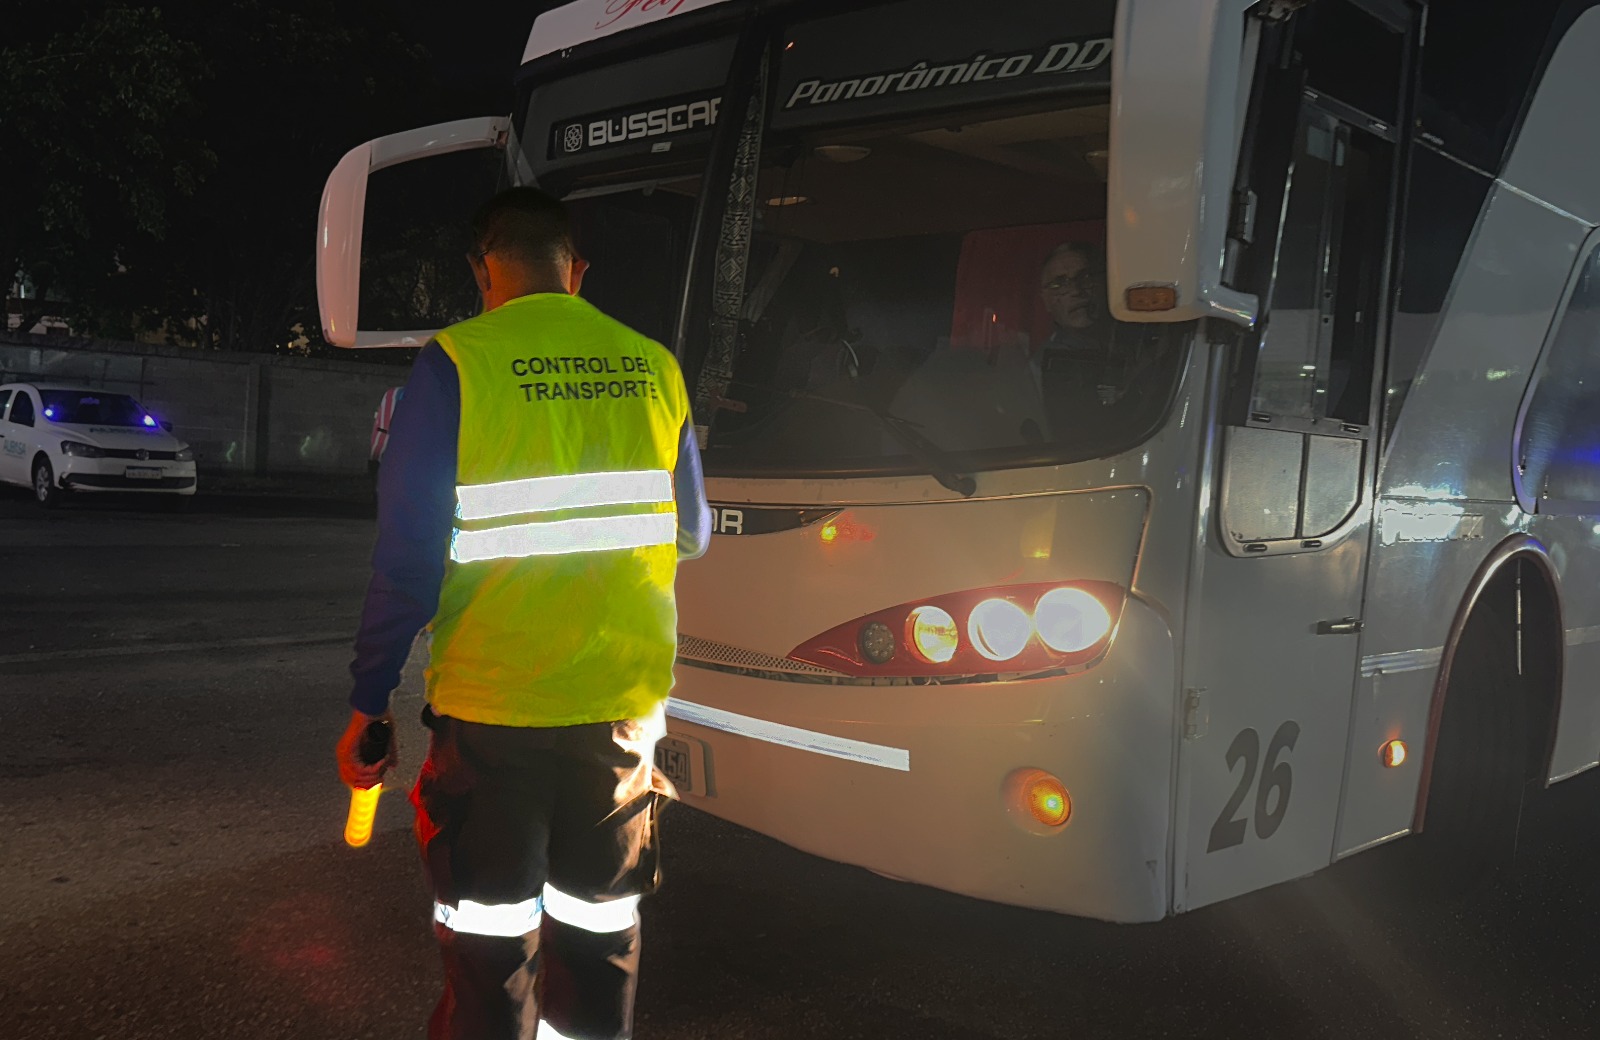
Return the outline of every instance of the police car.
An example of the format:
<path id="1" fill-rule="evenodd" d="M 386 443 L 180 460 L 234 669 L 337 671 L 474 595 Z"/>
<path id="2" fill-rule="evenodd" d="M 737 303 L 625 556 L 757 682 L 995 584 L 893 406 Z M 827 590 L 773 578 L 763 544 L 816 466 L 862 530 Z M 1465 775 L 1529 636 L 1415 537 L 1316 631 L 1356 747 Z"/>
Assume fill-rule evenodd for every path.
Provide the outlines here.
<path id="1" fill-rule="evenodd" d="M 194 453 L 131 396 L 79 386 L 12 383 L 0 385 L 0 482 L 30 487 L 41 506 L 54 506 L 68 492 L 131 492 L 166 496 L 172 505 L 182 505 L 197 489 Z"/>

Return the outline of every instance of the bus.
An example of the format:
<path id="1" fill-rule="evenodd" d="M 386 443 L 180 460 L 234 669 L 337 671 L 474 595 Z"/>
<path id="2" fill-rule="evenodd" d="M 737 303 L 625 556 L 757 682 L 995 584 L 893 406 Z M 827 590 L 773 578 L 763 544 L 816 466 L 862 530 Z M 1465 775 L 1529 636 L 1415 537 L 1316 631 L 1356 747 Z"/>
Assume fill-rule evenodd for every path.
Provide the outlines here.
<path id="1" fill-rule="evenodd" d="M 1402 0 L 1018 0 L 985 5 L 949 0 L 577 0 L 537 17 L 518 76 L 515 113 L 385 137 L 352 150 L 329 177 L 319 224 L 319 290 L 327 339 L 352 348 L 422 344 L 429 330 L 375 331 L 357 326 L 366 178 L 388 165 L 469 149 L 501 149 L 505 182 L 536 185 L 570 203 L 594 303 L 675 350 L 689 381 L 716 522 L 711 552 L 679 573 L 680 655 L 659 762 L 687 804 L 827 859 L 984 900 L 1114 921 L 1151 921 L 1296 878 L 1401 837 L 1457 866 L 1506 856 L 1526 798 L 1600 763 L 1600 102 L 1600 11 L 1588 0 L 1466 5 Z"/>

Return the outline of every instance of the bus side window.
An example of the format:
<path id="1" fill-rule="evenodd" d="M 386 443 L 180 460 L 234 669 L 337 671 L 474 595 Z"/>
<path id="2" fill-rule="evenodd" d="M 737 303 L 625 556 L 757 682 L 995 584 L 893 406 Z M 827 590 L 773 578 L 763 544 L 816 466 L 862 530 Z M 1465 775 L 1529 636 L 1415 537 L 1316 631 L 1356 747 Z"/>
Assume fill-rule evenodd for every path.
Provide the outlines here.
<path id="1" fill-rule="evenodd" d="M 1593 235 L 1567 302 L 1541 358 L 1529 391 L 1517 446 L 1519 496 L 1525 509 L 1542 513 L 1592 515 L 1600 511 L 1600 235 Z"/>

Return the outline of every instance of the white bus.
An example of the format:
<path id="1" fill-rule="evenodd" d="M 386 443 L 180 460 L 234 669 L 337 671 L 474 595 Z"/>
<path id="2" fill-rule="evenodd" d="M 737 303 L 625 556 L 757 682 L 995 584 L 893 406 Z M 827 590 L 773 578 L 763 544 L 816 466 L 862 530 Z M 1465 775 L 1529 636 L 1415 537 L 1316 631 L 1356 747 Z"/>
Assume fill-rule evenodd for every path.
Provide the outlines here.
<path id="1" fill-rule="evenodd" d="M 472 146 L 505 149 L 507 177 L 571 200 L 595 303 L 676 349 L 694 395 L 718 537 L 708 555 L 680 572 L 680 666 L 660 761 L 689 804 L 821 856 L 987 900 L 1117 921 L 1150 921 L 1300 876 L 1393 839 L 1494 857 L 1515 831 L 1522 798 L 1600 762 L 1600 19 L 1589 0 L 1433 5 L 1405 0 L 1010 0 L 1003 4 L 746 0 L 579 0 L 537 18 L 519 76 L 516 113 L 380 139 L 352 151 L 329 179 L 318 242 L 326 335 L 344 346 L 418 345 L 429 333 L 361 332 L 356 324 L 363 197 L 372 170 Z"/>

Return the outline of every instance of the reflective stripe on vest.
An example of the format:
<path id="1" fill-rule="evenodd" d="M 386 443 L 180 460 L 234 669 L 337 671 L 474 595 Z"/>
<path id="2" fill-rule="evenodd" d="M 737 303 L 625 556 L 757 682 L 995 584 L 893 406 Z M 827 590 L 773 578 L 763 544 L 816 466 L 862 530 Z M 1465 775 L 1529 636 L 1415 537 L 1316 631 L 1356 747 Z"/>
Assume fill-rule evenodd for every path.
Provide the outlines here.
<path id="1" fill-rule="evenodd" d="M 671 545 L 677 541 L 676 513 L 651 513 L 576 518 L 473 530 L 456 529 L 452 536 L 451 559 L 458 563 Z M 651 506 L 673 503 L 672 475 L 662 470 L 551 476 L 457 487 L 460 520 L 471 521 L 558 510 L 629 506 Z"/>
<path id="2" fill-rule="evenodd" d="M 553 510 L 636 504 L 659 504 L 673 501 L 672 477 L 664 470 L 639 471 L 552 476 L 457 487 L 460 519 L 468 521 Z"/>

